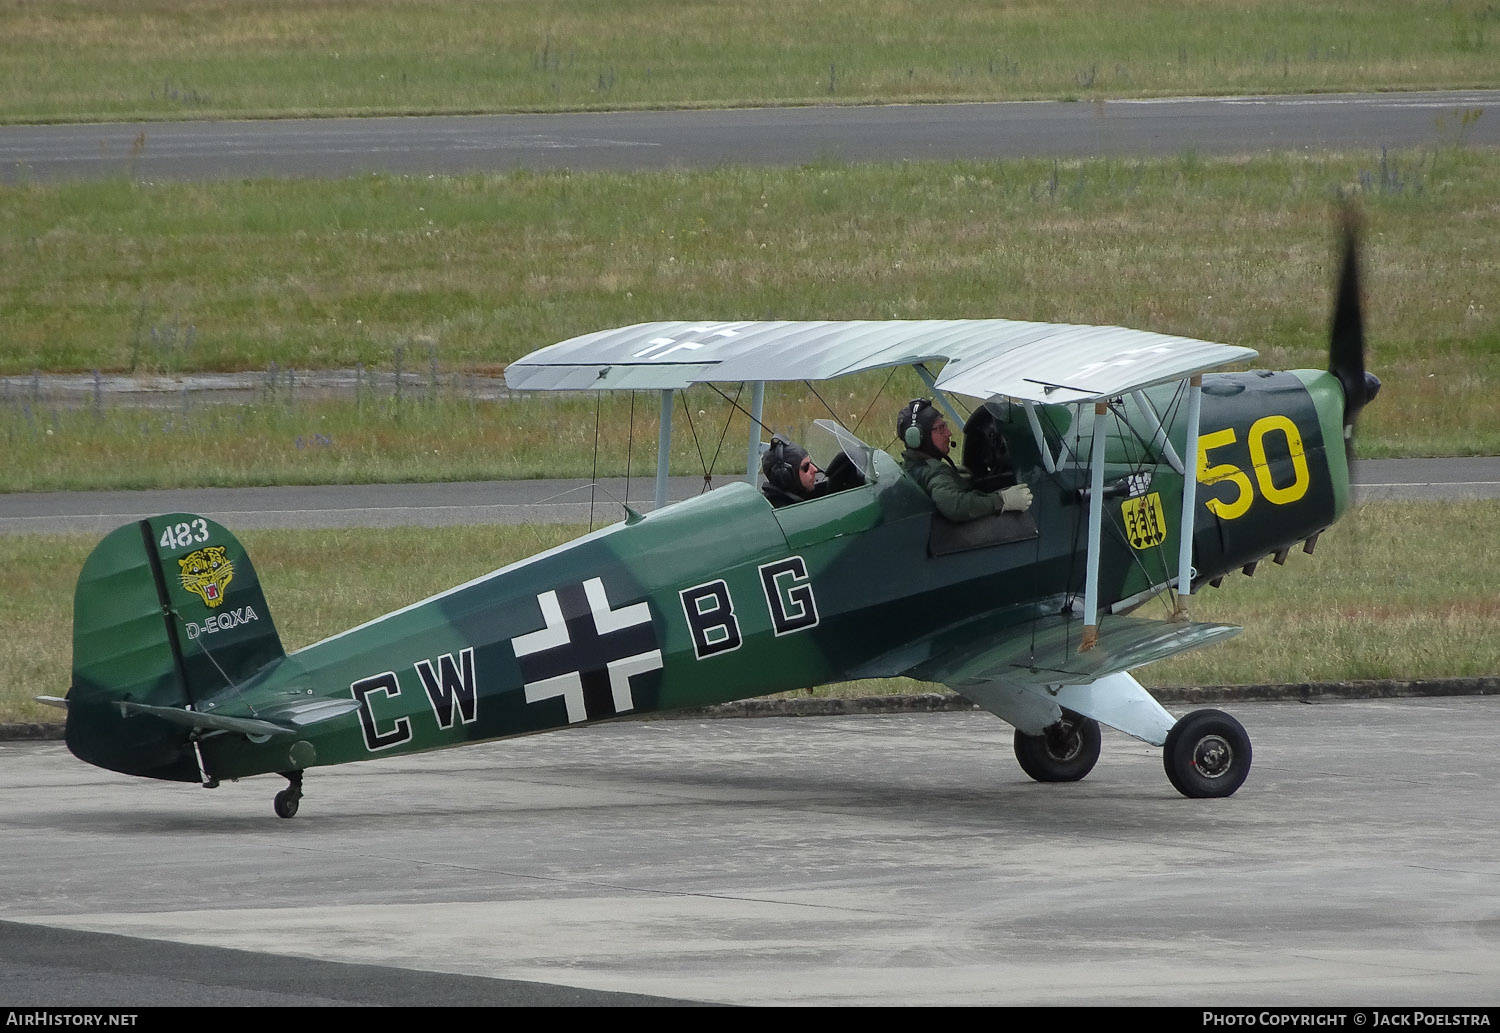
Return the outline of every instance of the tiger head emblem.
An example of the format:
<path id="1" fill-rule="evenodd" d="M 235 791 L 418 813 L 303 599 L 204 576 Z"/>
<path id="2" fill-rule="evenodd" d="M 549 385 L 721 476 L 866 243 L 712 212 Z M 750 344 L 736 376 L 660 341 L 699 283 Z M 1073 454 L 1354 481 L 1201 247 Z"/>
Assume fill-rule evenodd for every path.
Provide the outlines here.
<path id="1" fill-rule="evenodd" d="M 179 560 L 181 571 L 181 581 L 184 588 L 199 595 L 208 607 L 216 608 L 223 602 L 224 592 L 233 575 L 233 566 L 227 555 L 226 547 L 219 546 L 200 549 Z"/>

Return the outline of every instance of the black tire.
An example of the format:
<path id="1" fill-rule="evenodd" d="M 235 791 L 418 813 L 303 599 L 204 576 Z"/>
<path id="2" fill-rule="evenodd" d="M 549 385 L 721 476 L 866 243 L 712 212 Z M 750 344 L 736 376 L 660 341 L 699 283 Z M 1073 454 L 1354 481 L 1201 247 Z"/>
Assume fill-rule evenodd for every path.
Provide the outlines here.
<path id="1" fill-rule="evenodd" d="M 1244 728 L 1234 717 L 1217 710 L 1198 710 L 1190 713 L 1176 722 L 1168 734 L 1163 750 L 1163 763 L 1168 780 L 1183 795 L 1190 798 L 1215 798 L 1231 796 L 1243 784 L 1251 768 L 1252 752 L 1250 740 Z"/>
<path id="2" fill-rule="evenodd" d="M 1083 779 L 1096 765 L 1101 749 L 1101 734 L 1098 722 L 1065 710 L 1063 719 L 1038 735 L 1027 735 L 1018 730 L 1014 734 L 1014 752 L 1021 767 L 1028 776 L 1039 782 L 1071 782 Z"/>
<path id="3" fill-rule="evenodd" d="M 288 819 L 295 816 L 299 808 L 300 794 L 289 789 L 276 793 L 274 800 L 274 810 L 278 817 Z"/>

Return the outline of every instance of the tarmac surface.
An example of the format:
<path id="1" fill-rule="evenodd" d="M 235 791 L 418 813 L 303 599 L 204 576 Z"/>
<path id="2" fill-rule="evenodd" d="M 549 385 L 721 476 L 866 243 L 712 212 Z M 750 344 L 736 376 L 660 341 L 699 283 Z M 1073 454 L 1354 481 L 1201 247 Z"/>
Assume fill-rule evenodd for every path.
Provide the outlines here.
<path id="1" fill-rule="evenodd" d="M 627 484 L 622 477 L 591 482 L 585 479 L 407 484 L 27 493 L 0 494 L 0 536 L 36 533 L 87 533 L 101 536 L 126 522 L 166 512 L 189 512 L 210 517 L 231 529 L 431 526 L 530 523 L 592 523 L 597 527 L 623 519 Z M 1500 499 L 1500 456 L 1358 461 L 1354 473 L 1360 501 Z M 634 477 L 627 487 L 631 505 L 644 512 L 653 509 L 654 478 Z M 669 480 L 669 499 L 680 500 L 704 490 L 702 477 L 676 477 Z"/>
<path id="2" fill-rule="evenodd" d="M 709 168 L 722 165 L 781 166 L 836 162 L 1065 157 L 1125 159 L 1148 154 L 1350 150 L 1378 157 L 1383 149 L 1500 144 L 1500 120 L 1483 113 L 1500 103 L 1500 90 L 1135 99 L 1082 102 L 1024 102 L 367 118 L 0 126 L 0 184 L 125 176 L 148 180 L 283 177 L 342 177 L 369 173 L 454 174 L 516 170 Z"/>
<path id="3" fill-rule="evenodd" d="M 310 772 L 300 815 L 285 821 L 271 815 L 274 776 L 204 789 L 117 776 L 76 762 L 59 742 L 0 743 L 0 1002 L 10 1005 L 629 1003 L 1490 1006 L 1500 1003 L 1500 841 L 1493 800 L 1500 769 L 1500 696 L 1233 705 L 1255 742 L 1254 768 L 1241 792 L 1227 800 L 1184 800 L 1167 785 L 1158 751 L 1106 729 L 1101 763 L 1082 783 L 1033 784 L 1013 762 L 1010 727 L 980 712 L 743 720 L 634 721 Z"/>

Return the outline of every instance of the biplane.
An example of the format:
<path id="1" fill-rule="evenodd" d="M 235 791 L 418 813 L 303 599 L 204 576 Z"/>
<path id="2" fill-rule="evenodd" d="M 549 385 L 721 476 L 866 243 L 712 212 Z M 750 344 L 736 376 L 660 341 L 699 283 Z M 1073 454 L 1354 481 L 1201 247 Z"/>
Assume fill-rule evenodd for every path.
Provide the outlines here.
<path id="1" fill-rule="evenodd" d="M 305 770 L 853 680 L 902 676 L 942 684 L 1013 726 L 1015 755 L 1027 776 L 1048 783 L 1085 778 L 1101 753 L 1101 723 L 1161 748 L 1168 781 L 1186 797 L 1226 797 L 1240 788 L 1251 766 L 1251 742 L 1238 720 L 1212 708 L 1173 718 L 1129 672 L 1147 663 L 1229 638 L 1238 627 L 1190 620 L 1188 603 L 1198 588 L 1315 542 L 1349 505 L 1349 435 L 1379 382 L 1366 371 L 1353 229 L 1346 231 L 1327 370 L 1223 372 L 1254 358 L 1254 350 L 1133 329 L 988 319 L 656 322 L 598 331 L 540 349 L 506 368 L 508 386 L 519 391 L 644 391 L 660 393 L 661 417 L 655 506 L 552 549 L 289 654 L 282 647 L 251 559 L 231 532 L 201 515 L 170 513 L 116 528 L 89 555 L 76 586 L 72 684 L 65 699 L 67 747 L 82 760 L 122 773 L 215 786 L 223 780 L 277 772 L 290 783 L 274 799 L 278 816 L 297 813 Z M 964 436 L 963 458 L 978 487 L 1029 484 L 1031 507 L 960 524 L 947 521 L 891 454 L 834 420 L 815 421 L 830 489 L 811 500 L 775 509 L 755 486 L 766 383 L 821 380 L 909 365 Z M 667 506 L 666 466 L 676 394 L 702 382 L 751 384 L 747 477 Z"/>

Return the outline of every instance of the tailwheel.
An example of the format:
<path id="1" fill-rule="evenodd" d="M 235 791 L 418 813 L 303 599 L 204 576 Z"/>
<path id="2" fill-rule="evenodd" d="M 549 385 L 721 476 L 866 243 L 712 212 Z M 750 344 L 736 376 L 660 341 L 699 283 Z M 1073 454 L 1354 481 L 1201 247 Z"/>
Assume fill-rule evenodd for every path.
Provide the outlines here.
<path id="1" fill-rule="evenodd" d="M 302 796 L 302 787 L 303 773 L 299 771 L 281 773 L 288 779 L 290 784 L 288 788 L 276 794 L 273 805 L 276 815 L 281 818 L 288 819 L 294 817 L 298 811 L 300 800 Z"/>
<path id="2" fill-rule="evenodd" d="M 1252 752 L 1249 737 L 1242 725 L 1232 716 L 1217 710 L 1198 710 L 1190 713 L 1176 722 L 1168 734 L 1163 750 L 1163 763 L 1168 780 L 1180 793 L 1190 798 L 1214 798 L 1231 796 L 1244 782 L 1251 768 Z"/>
<path id="3" fill-rule="evenodd" d="M 1023 771 L 1034 780 L 1041 782 L 1069 782 L 1081 780 L 1091 771 L 1100 756 L 1101 746 L 1101 732 L 1097 721 L 1065 710 L 1061 719 L 1038 735 L 1028 735 L 1017 729 L 1014 736 L 1014 752 Z"/>

